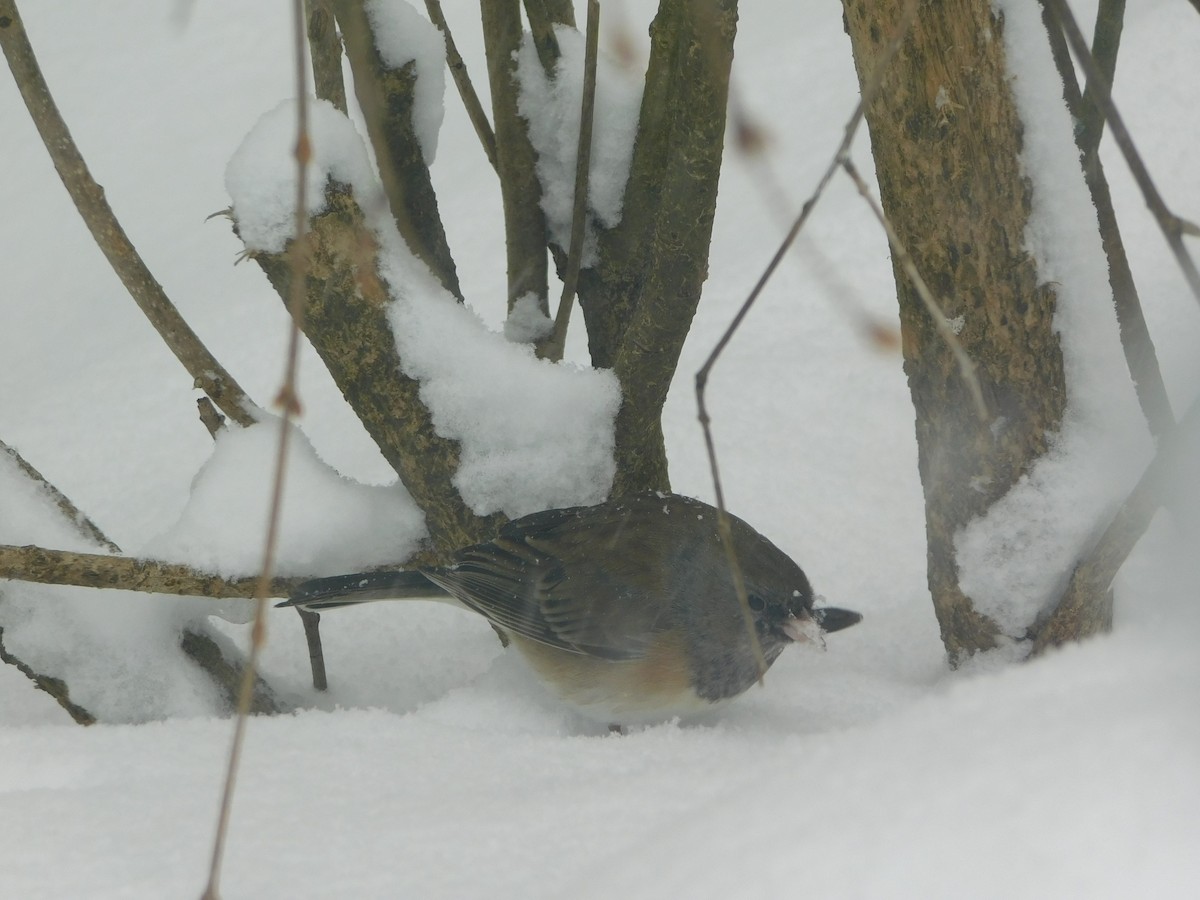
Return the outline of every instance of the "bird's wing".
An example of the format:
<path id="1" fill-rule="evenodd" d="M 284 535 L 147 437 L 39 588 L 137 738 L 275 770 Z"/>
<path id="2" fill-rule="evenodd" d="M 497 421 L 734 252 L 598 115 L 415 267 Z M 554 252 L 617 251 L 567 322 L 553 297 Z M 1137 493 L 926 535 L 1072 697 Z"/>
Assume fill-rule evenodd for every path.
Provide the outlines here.
<path id="1" fill-rule="evenodd" d="M 671 625 L 671 603 L 666 591 L 655 590 L 657 578 L 646 579 L 646 568 L 656 569 L 656 554 L 631 558 L 634 543 L 623 530 L 627 522 L 591 521 L 586 510 L 555 510 L 530 516 L 507 525 L 497 540 L 461 551 L 454 566 L 423 570 L 426 576 L 501 627 L 529 639 L 570 652 L 616 660 L 643 658 L 655 636 Z"/>

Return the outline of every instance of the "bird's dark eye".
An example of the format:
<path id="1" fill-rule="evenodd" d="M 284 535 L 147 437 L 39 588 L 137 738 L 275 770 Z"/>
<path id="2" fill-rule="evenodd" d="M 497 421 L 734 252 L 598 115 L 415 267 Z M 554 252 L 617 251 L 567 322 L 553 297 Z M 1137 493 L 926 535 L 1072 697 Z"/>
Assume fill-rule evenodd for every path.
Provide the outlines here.
<path id="1" fill-rule="evenodd" d="M 764 599 L 760 596 L 756 594 L 749 594 L 747 600 L 750 609 L 755 612 L 762 612 L 765 608 L 766 604 Z"/>

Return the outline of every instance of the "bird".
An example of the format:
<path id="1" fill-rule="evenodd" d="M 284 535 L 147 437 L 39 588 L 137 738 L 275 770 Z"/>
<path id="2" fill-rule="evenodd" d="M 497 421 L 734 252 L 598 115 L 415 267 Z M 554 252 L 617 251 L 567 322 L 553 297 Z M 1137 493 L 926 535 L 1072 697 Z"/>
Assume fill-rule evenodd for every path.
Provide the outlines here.
<path id="1" fill-rule="evenodd" d="M 484 616 L 521 655 L 552 692 L 585 717 L 617 729 L 701 715 L 740 695 L 757 682 L 789 643 L 804 643 L 824 648 L 824 636 L 860 622 L 860 613 L 835 607 L 814 608 L 814 593 L 801 566 L 741 519 L 728 515 L 733 545 L 744 578 L 746 607 L 739 601 L 719 529 L 717 508 L 701 501 L 673 493 L 647 492 L 593 505 L 540 511 L 507 522 L 494 540 L 458 550 L 449 565 L 324 577 L 303 582 L 282 605 L 320 611 L 376 600 L 427 598 L 450 602 Z"/>

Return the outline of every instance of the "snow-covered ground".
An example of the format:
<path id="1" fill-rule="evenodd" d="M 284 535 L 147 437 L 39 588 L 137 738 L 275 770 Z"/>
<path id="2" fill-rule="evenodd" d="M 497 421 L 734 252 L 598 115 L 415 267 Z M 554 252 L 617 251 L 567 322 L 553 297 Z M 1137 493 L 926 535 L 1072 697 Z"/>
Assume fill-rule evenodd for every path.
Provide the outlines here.
<path id="1" fill-rule="evenodd" d="M 864 623 L 830 638 L 826 654 L 789 649 L 757 688 L 708 721 L 607 735 L 556 706 L 481 620 L 436 604 L 376 604 L 322 618 L 332 690 L 312 696 L 297 616 L 273 611 L 265 674 L 309 712 L 251 723 L 225 867 L 224 896 L 231 897 L 1035 897 L 1194 897 L 1200 889 L 1200 653 L 1200 567 L 1191 538 L 1161 515 L 1118 579 L 1115 633 L 1022 666 L 989 659 L 948 672 L 924 581 L 924 527 L 910 404 L 898 357 L 863 336 L 863 316 L 895 326 L 894 297 L 886 243 L 850 184 L 836 179 L 802 240 L 715 371 L 709 392 L 730 507 L 794 556 L 829 602 L 862 610 Z M 190 381 L 127 297 L 76 217 L 8 77 L 0 75 L 0 253 L 0 432 L 125 549 L 245 570 L 256 560 L 271 442 L 248 432 L 215 446 L 195 417 Z M 9 634 L 43 650 L 61 645 L 95 676 L 75 696 L 116 723 L 80 729 L 12 667 L 0 666 L 0 894 L 25 898 L 193 898 L 202 889 L 231 727 L 171 646 L 164 599 L 3 583 Z M 228 205 L 224 168 L 256 121 L 292 94 L 285 4 L 108 0 L 102 16 L 66 0 L 26 0 L 22 10 L 49 83 L 93 172 L 152 270 L 210 348 L 263 406 L 275 393 L 285 336 L 282 306 L 254 265 L 232 266 L 241 245 L 212 213 Z M 735 69 L 738 98 L 771 133 L 770 177 L 730 152 L 724 176 L 709 279 L 665 418 L 676 491 L 711 497 L 689 378 L 745 295 L 836 146 L 858 92 L 837 4 L 744 3 Z M 399 492 L 338 483 L 320 461 L 368 486 L 391 482 L 390 472 L 311 355 L 303 365 L 304 429 L 317 455 L 300 448 L 291 495 L 293 556 L 330 573 L 402 552 L 397 535 L 411 529 Z M 1131 4 L 1118 75 L 1118 100 L 1161 189 L 1183 216 L 1200 217 L 1196 104 L 1187 72 L 1200 56 L 1200 17 L 1180 0 Z M 433 172 L 465 295 L 492 329 L 502 328 L 505 294 L 498 188 L 451 88 Z M 1139 286 L 1177 415 L 1200 388 L 1200 315 L 1128 176 L 1106 142 L 1105 156 Z M 69 544 L 69 537 L 0 471 L 0 541 Z M 458 42 L 481 88 L 483 67 L 474 3 L 445 3 Z M 350 559 L 341 549 L 359 511 L 372 523 Z M 606 5 L 605 16 L 634 20 L 637 4 Z M 865 133 L 854 158 L 870 168 Z M 583 359 L 578 332 L 568 354 Z"/>

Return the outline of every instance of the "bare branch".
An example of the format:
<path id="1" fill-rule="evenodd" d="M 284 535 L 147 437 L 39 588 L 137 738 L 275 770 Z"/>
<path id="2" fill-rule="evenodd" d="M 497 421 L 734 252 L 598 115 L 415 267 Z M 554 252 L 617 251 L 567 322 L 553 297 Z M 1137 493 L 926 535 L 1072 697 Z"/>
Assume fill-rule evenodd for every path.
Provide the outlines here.
<path id="1" fill-rule="evenodd" d="M 233 377 L 216 361 L 175 308 L 136 251 L 106 201 L 103 189 L 92 177 L 50 93 L 24 29 L 15 0 L 0 0 L 0 44 L 24 101 L 60 177 L 88 229 L 124 286 L 171 350 L 195 380 L 195 385 L 206 393 L 228 417 L 244 427 L 253 424 L 252 405 Z"/>
<path id="2" fill-rule="evenodd" d="M 1113 101 L 1109 85 L 1088 50 L 1086 42 L 1071 11 L 1064 0 L 1044 0 L 1052 15 L 1057 19 L 1064 31 L 1072 49 L 1088 76 L 1088 88 L 1095 88 L 1096 101 L 1106 117 L 1114 138 L 1121 151 L 1179 266 L 1196 300 L 1200 303 L 1200 273 L 1182 241 L 1182 236 L 1187 229 L 1185 222 L 1168 208 L 1149 174 Z"/>
<path id="3" fill-rule="evenodd" d="M 518 113 L 516 56 L 522 37 L 519 0 L 480 0 L 496 141 L 497 160 L 504 211 L 509 310 L 522 297 L 533 293 L 543 313 L 548 313 L 548 262 L 545 218 L 540 204 L 541 188 L 536 175 L 536 154 L 528 137 L 527 124 Z"/>
<path id="4" fill-rule="evenodd" d="M 1116 64 L 1123 27 L 1126 0 L 1100 0 L 1093 36 L 1091 51 L 1103 83 L 1111 87 L 1114 83 Z M 1085 154 L 1094 154 L 1099 146 L 1105 122 L 1105 111 L 1096 98 L 1097 87 L 1089 81 L 1080 100 L 1078 111 L 1078 143 Z M 1070 79 L 1075 80 L 1073 70 Z"/>
<path id="5" fill-rule="evenodd" d="M 129 557 L 77 552 L 32 546 L 0 545 L 0 578 L 37 583 L 223 599 L 230 598 L 253 598 L 258 576 L 230 578 L 197 570 L 188 565 Z M 273 578 L 267 584 L 267 596 L 286 597 L 304 578 Z"/>
<path id="6" fill-rule="evenodd" d="M 579 276 L 584 246 L 588 205 L 588 194 L 598 53 L 599 0 L 588 0 L 585 45 L 584 78 L 582 89 L 580 127 L 578 138 L 570 243 L 563 279 L 563 288 L 555 320 L 553 334 L 537 349 L 540 356 L 555 361 L 561 360 L 564 351 L 568 326 Z"/>
<path id="7" fill-rule="evenodd" d="M 323 647 L 319 631 L 320 613 L 299 607 L 295 607 L 300 616 L 304 630 L 309 654 L 314 689 L 318 691 L 326 691 L 328 687 L 328 682 L 323 652 Z"/>
<path id="8" fill-rule="evenodd" d="M 736 27 L 736 3 L 731 0 L 662 0 L 651 30 L 651 51 L 621 224 L 600 237 L 600 256 L 616 262 L 623 272 L 602 265 L 580 281 L 580 300 L 587 323 L 594 365 L 611 365 L 620 381 L 623 399 L 615 425 L 617 470 L 612 495 L 650 489 L 665 489 L 669 484 L 660 413 L 706 278 L 719 172 L 723 155 L 730 70 Z"/>
<path id="9" fill-rule="evenodd" d="M 1076 131 L 1076 142 L 1081 151 L 1084 177 L 1096 209 L 1100 235 L 1108 264 L 1108 270 L 1124 353 L 1143 413 L 1154 436 L 1159 438 L 1174 426 L 1174 417 L 1124 245 L 1111 195 L 1098 150 L 1098 144 L 1103 125 L 1102 111 L 1090 101 L 1099 118 L 1093 126 L 1088 125 L 1084 111 L 1088 101 L 1080 93 L 1064 34 L 1043 2 L 1043 16 L 1054 60 L 1063 82 L 1064 94 L 1072 114 L 1081 124 Z M 1117 15 L 1108 7 L 1124 6 L 1124 0 L 1104 0 L 1097 23 L 1097 42 L 1109 44 L 1109 58 L 1101 65 L 1109 77 L 1115 66 L 1116 40 L 1120 32 L 1120 24 L 1104 26 L 1101 20 L 1105 15 Z"/>
<path id="10" fill-rule="evenodd" d="M 696 392 L 701 421 L 706 434 L 710 438 L 708 427 L 709 418 L 704 407 L 704 394 L 709 374 L 731 339 L 792 246 L 842 161 L 848 157 L 848 152 L 863 118 L 866 106 L 879 90 L 885 70 L 897 51 L 915 16 L 917 4 L 914 0 L 906 6 L 892 38 L 876 64 L 869 81 L 843 130 L 842 140 L 812 194 L 805 202 L 782 241 L 740 308 L 696 375 Z M 714 468 L 714 480 L 718 481 L 714 456 L 710 452 L 710 462 Z"/>
<path id="11" fill-rule="evenodd" d="M 451 31 L 443 13 L 439 0 L 426 0 L 426 8 L 432 22 L 444 35 L 447 63 L 465 109 L 489 162 L 494 170 L 498 169 L 495 135 L 470 78 L 463 60 L 453 39 Z"/>
<path id="12" fill-rule="evenodd" d="M 366 123 L 388 205 L 400 233 L 414 254 L 426 264 L 446 289 L 461 301 L 462 295 L 454 262 L 448 245 L 428 167 L 414 129 L 413 118 L 414 94 L 417 76 L 415 61 L 393 70 L 386 65 L 377 47 L 371 25 L 361 0 L 332 0 L 342 32 L 354 80 L 355 93 Z"/>

